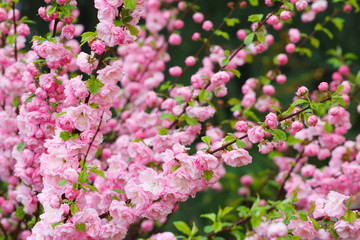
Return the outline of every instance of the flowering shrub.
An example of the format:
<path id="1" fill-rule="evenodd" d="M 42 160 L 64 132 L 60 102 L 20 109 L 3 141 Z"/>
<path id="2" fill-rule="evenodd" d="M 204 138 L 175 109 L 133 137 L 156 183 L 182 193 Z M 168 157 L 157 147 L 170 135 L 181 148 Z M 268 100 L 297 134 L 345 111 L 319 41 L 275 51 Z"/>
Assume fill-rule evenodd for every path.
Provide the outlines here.
<path id="1" fill-rule="evenodd" d="M 281 103 L 276 92 L 278 86 L 286 83 L 291 75 L 285 68 L 293 58 L 312 58 L 312 49 L 319 48 L 320 41 L 316 36 L 321 32 L 332 38 L 328 25 L 334 24 L 340 31 L 345 23 L 341 15 L 358 13 L 360 8 L 356 0 L 338 0 L 331 2 L 324 0 L 265 0 L 266 13 L 249 14 L 248 8 L 259 10 L 259 1 L 253 0 L 227 3 L 229 13 L 218 26 L 200 11 L 197 1 L 153 0 L 93 0 L 99 22 L 94 30 L 86 33 L 77 22 L 80 13 L 75 0 L 45 0 L 37 14 L 49 25 L 50 33 L 45 36 L 33 36 L 30 42 L 26 41 L 32 22 L 16 9 L 19 0 L 0 1 L 0 64 L 2 70 L 0 84 L 1 113 L 0 176 L 2 184 L 0 233 L 2 239 L 182 239 L 352 239 L 360 235 L 360 226 L 358 194 L 360 190 L 360 135 L 352 138 L 346 135 L 351 129 L 350 107 L 358 102 L 357 95 L 360 91 L 360 73 L 354 74 L 349 66 L 356 58 L 355 54 L 329 49 L 333 69 L 332 78 L 318 83 L 316 90 L 300 82 L 291 102 Z M 257 176 L 238 176 L 242 185 L 238 190 L 239 201 L 219 209 L 218 213 L 201 214 L 210 224 L 200 231 L 195 223 L 173 222 L 178 232 L 161 232 L 169 216 L 178 209 L 180 203 L 210 188 L 221 192 L 220 179 L 227 175 L 227 169 L 245 166 L 257 161 L 251 149 L 270 157 L 278 168 L 256 190 L 253 186 Z M 186 44 L 181 32 L 189 16 L 198 26 L 190 41 L 203 43 L 196 54 L 185 57 L 183 66 L 169 66 L 171 48 Z M 264 75 L 244 79 L 238 69 L 270 49 L 274 51 L 272 67 Z M 241 81 L 241 93 L 225 102 L 230 81 Z M 302 22 L 315 22 L 312 33 L 301 32 L 301 27 L 293 26 L 292 22 L 299 14 Z M 214 37 L 222 40 L 235 39 L 240 42 L 236 50 L 212 43 Z M 321 20 L 315 16 L 326 10 L 329 4 L 335 11 Z M 220 121 L 214 120 L 223 108 L 232 113 Z M 270 182 L 275 190 L 274 194 L 261 193 Z M 236 37 L 222 29 L 225 25 L 229 28 L 237 28 Z M 239 24 L 239 13 L 247 14 L 248 22 Z M 191 72 L 189 79 L 184 79 L 187 72 Z M 285 34 L 285 43 L 280 39 Z"/>

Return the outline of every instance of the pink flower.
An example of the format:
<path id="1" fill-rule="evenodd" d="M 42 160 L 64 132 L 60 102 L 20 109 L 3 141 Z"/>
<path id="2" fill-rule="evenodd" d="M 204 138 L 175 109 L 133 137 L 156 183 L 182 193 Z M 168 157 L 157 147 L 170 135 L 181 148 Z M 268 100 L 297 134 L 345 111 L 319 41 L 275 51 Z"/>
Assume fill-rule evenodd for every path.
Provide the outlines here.
<path id="1" fill-rule="evenodd" d="M 294 121 L 291 126 L 292 131 L 297 132 L 301 131 L 303 128 L 303 123 L 302 123 L 299 121 Z"/>
<path id="2" fill-rule="evenodd" d="M 160 233 L 152 236 L 151 235 L 150 240 L 177 240 L 177 239 L 173 233 L 169 232 L 163 232 L 165 233 Z"/>
<path id="3" fill-rule="evenodd" d="M 89 130 L 92 126 L 94 128 L 98 127 L 94 125 L 98 119 L 96 110 L 85 104 L 82 104 L 76 107 L 71 107 L 66 109 L 67 115 L 73 120 L 75 128 L 81 131 Z"/>
<path id="4" fill-rule="evenodd" d="M 245 149 L 239 149 L 235 150 L 232 150 L 228 152 L 222 154 L 222 158 L 227 165 L 234 167 L 239 167 L 241 166 L 250 164 L 252 162 L 252 158 L 249 154 Z"/>
<path id="5" fill-rule="evenodd" d="M 105 53 L 106 47 L 105 43 L 99 40 L 95 40 L 95 41 L 91 43 L 91 50 L 95 52 L 96 54 L 101 55 L 104 51 Z"/>
<path id="6" fill-rule="evenodd" d="M 267 235 L 268 237 L 272 239 L 274 238 L 278 238 L 286 236 L 288 232 L 288 228 L 287 227 L 284 223 L 280 222 L 276 223 L 271 223 L 268 228 Z"/>
<path id="7" fill-rule="evenodd" d="M 351 198 L 349 197 L 334 191 L 330 191 L 330 192 L 327 196 L 327 200 L 325 201 L 324 212 L 327 216 L 332 217 L 340 218 L 340 217 L 345 215 L 347 208 L 343 202 Z"/>
<path id="8" fill-rule="evenodd" d="M 267 115 L 265 119 L 265 124 L 269 127 L 275 129 L 277 126 L 277 117 L 275 113 L 271 113 L 267 114 Z"/>
<path id="9" fill-rule="evenodd" d="M 214 86 L 218 86 L 223 85 L 229 82 L 230 81 L 230 77 L 229 74 L 223 71 L 219 72 L 218 72 L 212 76 L 210 80 L 211 82 Z"/>
<path id="10" fill-rule="evenodd" d="M 112 201 L 110 206 L 109 209 L 110 216 L 113 218 L 117 225 L 118 224 L 126 226 L 134 222 L 135 220 L 136 219 L 134 210 L 131 207 L 127 206 L 126 206 L 125 202 L 121 201 Z"/>
<path id="11" fill-rule="evenodd" d="M 249 186 L 253 183 L 253 178 L 249 175 L 243 175 L 240 180 L 240 182 L 242 185 Z"/>
<path id="12" fill-rule="evenodd" d="M 248 131 L 248 136 L 249 140 L 253 143 L 257 143 L 261 141 L 264 138 L 265 134 L 265 133 L 262 127 L 258 126 L 255 126 L 251 128 Z"/>
<path id="13" fill-rule="evenodd" d="M 350 225 L 348 221 L 341 220 L 337 221 L 334 225 L 334 229 L 339 236 L 343 239 L 353 239 L 359 234 L 360 228 L 360 220 L 358 219 L 357 219 L 351 224 Z"/>
<path id="14" fill-rule="evenodd" d="M 319 90 L 322 91 L 327 91 L 329 87 L 329 84 L 326 82 L 321 82 L 318 87 Z"/>
<path id="15" fill-rule="evenodd" d="M 278 65 L 284 65 L 288 63 L 288 56 L 287 58 L 286 54 L 279 54 L 277 57 Z"/>
<path id="16" fill-rule="evenodd" d="M 69 24 L 67 25 L 64 27 L 63 27 L 61 36 L 69 40 L 72 39 L 75 32 L 75 26 L 73 24 Z"/>
<path id="17" fill-rule="evenodd" d="M 56 125 L 60 127 L 62 130 L 70 132 L 75 129 L 74 123 L 71 118 L 67 115 L 66 114 L 61 116 L 56 119 Z"/>
<path id="18" fill-rule="evenodd" d="M 219 164 L 219 160 L 214 156 L 210 154 L 207 154 L 201 151 L 199 151 L 195 157 L 195 166 L 200 170 L 213 170 L 217 168 Z"/>
<path id="19" fill-rule="evenodd" d="M 315 238 L 316 236 L 316 230 L 315 230 L 313 225 L 309 221 L 295 220 L 291 220 L 289 225 L 288 226 L 289 229 L 293 229 L 292 235 L 301 236 L 301 239 L 311 240 Z"/>
<path id="20" fill-rule="evenodd" d="M 290 41 L 293 43 L 297 43 L 300 39 L 301 38 L 301 34 L 299 30 L 295 28 L 291 28 L 289 29 L 289 33 Z"/>
<path id="21" fill-rule="evenodd" d="M 245 132 L 248 128 L 248 124 L 244 121 L 238 121 L 235 125 L 235 129 L 240 132 Z"/>
<path id="22" fill-rule="evenodd" d="M 273 149 L 273 146 L 271 142 L 266 141 L 259 144 L 259 152 L 262 154 L 266 154 L 270 153 Z"/>

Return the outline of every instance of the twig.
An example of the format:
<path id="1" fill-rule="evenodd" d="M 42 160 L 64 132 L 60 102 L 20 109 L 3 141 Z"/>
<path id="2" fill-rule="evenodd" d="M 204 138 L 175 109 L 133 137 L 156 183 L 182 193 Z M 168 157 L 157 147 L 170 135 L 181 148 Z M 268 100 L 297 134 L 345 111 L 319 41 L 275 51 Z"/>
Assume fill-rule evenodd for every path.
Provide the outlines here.
<path id="1" fill-rule="evenodd" d="M 91 147 L 97 135 L 100 130 L 101 125 L 103 117 L 104 112 L 103 114 L 102 112 L 102 115 L 101 115 L 99 124 L 94 136 L 93 137 L 93 138 L 90 143 L 84 158 L 84 164 L 86 161 L 86 159 L 90 150 Z"/>
<path id="2" fill-rule="evenodd" d="M 57 18 L 53 21 L 55 21 L 54 24 L 53 28 L 53 32 L 52 37 L 55 37 L 56 35 L 57 30 L 57 26 L 60 20 Z"/>

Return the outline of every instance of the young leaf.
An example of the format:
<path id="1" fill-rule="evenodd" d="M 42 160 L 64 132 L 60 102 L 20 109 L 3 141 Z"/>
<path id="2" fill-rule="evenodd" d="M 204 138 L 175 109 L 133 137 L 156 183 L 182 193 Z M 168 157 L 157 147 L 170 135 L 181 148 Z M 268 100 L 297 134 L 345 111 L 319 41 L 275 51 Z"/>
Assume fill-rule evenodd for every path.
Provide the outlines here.
<path id="1" fill-rule="evenodd" d="M 18 219 L 23 219 L 25 217 L 26 213 L 24 211 L 24 206 L 21 206 L 17 208 L 15 213 L 15 217 L 20 218 Z"/>
<path id="2" fill-rule="evenodd" d="M 181 232 L 189 236 L 193 235 L 192 234 L 192 232 L 188 225 L 185 222 L 181 221 L 176 221 L 173 223 L 176 228 Z"/>
<path id="3" fill-rule="evenodd" d="M 211 137 L 209 136 L 205 136 L 201 137 L 201 140 L 209 146 L 210 146 L 211 141 Z"/>
<path id="4" fill-rule="evenodd" d="M 67 184 L 69 182 L 65 179 L 64 179 L 60 181 L 58 185 L 59 186 L 63 186 Z"/>
<path id="5" fill-rule="evenodd" d="M 245 45 L 248 45 L 253 42 L 253 40 L 255 35 L 256 34 L 252 32 L 251 34 L 250 32 L 249 36 L 248 34 L 244 40 Z"/>
<path id="6" fill-rule="evenodd" d="M 80 223 L 82 224 L 76 224 L 75 227 L 76 230 L 81 232 L 85 232 L 86 228 L 86 224 L 84 223 Z"/>
<path id="7" fill-rule="evenodd" d="M 280 140 L 286 140 L 287 136 L 286 138 L 286 133 L 283 131 L 279 129 L 273 129 L 273 135 L 275 139 Z"/>
<path id="8" fill-rule="evenodd" d="M 64 140 L 65 141 L 69 140 L 71 138 L 71 134 L 70 133 L 66 131 L 62 131 L 61 133 L 60 131 L 60 138 Z"/>
<path id="9" fill-rule="evenodd" d="M 19 151 L 23 151 L 25 148 L 25 144 L 23 140 L 22 142 L 20 142 L 17 146 L 17 150 Z"/>
<path id="10" fill-rule="evenodd" d="M 105 176 L 104 171 L 93 168 L 91 168 L 90 171 L 96 174 L 97 175 L 98 175 L 105 179 Z"/>
<path id="11" fill-rule="evenodd" d="M 104 85 L 100 80 L 96 79 L 89 79 L 88 81 L 87 79 L 86 85 L 87 83 L 87 87 L 90 93 L 94 95 L 98 93 L 99 93 L 100 90 L 103 85 L 104 87 Z"/>
<path id="12" fill-rule="evenodd" d="M 204 178 L 208 181 L 210 181 L 212 179 L 213 175 L 213 171 L 209 170 L 205 170 L 207 171 L 204 171 Z"/>
<path id="13" fill-rule="evenodd" d="M 127 9 L 134 10 L 137 4 L 136 5 L 136 0 L 124 0 L 124 5 Z"/>

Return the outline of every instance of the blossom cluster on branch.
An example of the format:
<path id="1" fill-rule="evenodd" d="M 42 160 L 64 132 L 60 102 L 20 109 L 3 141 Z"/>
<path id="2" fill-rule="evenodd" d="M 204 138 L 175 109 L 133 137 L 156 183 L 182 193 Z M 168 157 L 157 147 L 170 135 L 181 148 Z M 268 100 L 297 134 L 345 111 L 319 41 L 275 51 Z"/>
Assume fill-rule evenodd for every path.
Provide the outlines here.
<path id="1" fill-rule="evenodd" d="M 21 16 L 16 7 L 20 0 L 0 1 L 0 108 L 0 154 L 1 206 L 0 239 L 129 239 L 174 240 L 179 238 L 196 239 L 223 239 L 231 236 L 236 239 L 351 239 L 360 236 L 359 204 L 360 180 L 360 134 L 353 141 L 345 135 L 353 128 L 349 107 L 359 101 L 356 96 L 360 90 L 360 74 L 353 74 L 350 66 L 356 55 L 343 53 L 338 49 L 329 51 L 334 69 L 331 79 L 318 82 L 315 90 L 303 83 L 292 94 L 292 103 L 281 103 L 277 97 L 277 87 L 288 82 L 291 75 L 285 69 L 293 57 L 312 57 L 312 48 L 319 48 L 320 40 L 314 36 L 320 31 L 332 39 L 334 34 L 327 27 L 332 24 L 341 31 L 345 20 L 338 15 L 359 13 L 360 8 L 356 0 L 289 0 L 266 0 L 262 4 L 255 0 L 227 2 L 228 14 L 218 26 L 205 16 L 197 5 L 199 1 L 159 0 L 93 0 L 99 22 L 93 32 L 83 32 L 83 26 L 77 22 L 80 13 L 75 0 L 45 0 L 44 6 L 39 8 L 38 15 L 49 24 L 50 33 L 45 36 L 33 36 L 31 42 L 26 42 L 33 21 Z M 241 167 L 255 162 L 251 149 L 271 157 L 278 170 L 273 176 L 278 191 L 268 198 L 252 188 L 254 177 L 247 175 L 241 177 L 240 198 L 247 198 L 239 205 L 220 208 L 219 212 L 200 215 L 211 222 L 201 233 L 194 222 L 191 229 L 185 222 L 174 222 L 175 227 L 184 235 L 161 231 L 171 214 L 177 211 L 180 203 L 207 189 L 222 190 L 220 179 L 226 175 L 229 167 Z M 199 26 L 190 41 L 202 43 L 199 51 L 185 58 L 183 66 L 172 66 L 171 48 L 183 47 L 186 40 L 182 35 L 188 18 Z M 274 51 L 272 67 L 262 75 L 244 79 L 238 70 L 269 51 Z M 259 9 L 259 4 L 265 5 L 266 13 L 248 14 L 248 22 L 232 36 L 224 28 L 237 28 L 239 12 L 247 14 L 247 8 Z M 315 22 L 313 31 L 307 34 L 291 23 L 299 14 L 302 23 Z M 239 43 L 235 50 L 213 43 L 213 38 L 236 39 Z M 242 81 L 241 93 L 225 102 L 232 81 Z M 222 108 L 229 110 L 228 119 L 215 124 L 213 120 Z M 328 9 L 329 4 L 335 11 L 320 20 L 318 15 Z M 287 39 L 282 43 L 276 32 L 280 32 Z M 190 79 L 185 79 L 186 73 L 191 71 Z"/>

